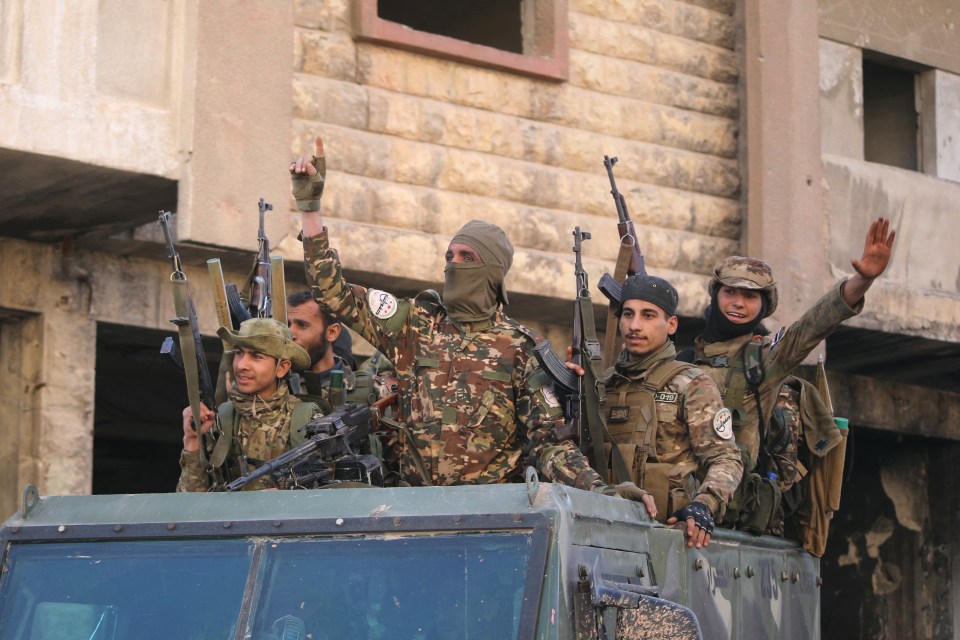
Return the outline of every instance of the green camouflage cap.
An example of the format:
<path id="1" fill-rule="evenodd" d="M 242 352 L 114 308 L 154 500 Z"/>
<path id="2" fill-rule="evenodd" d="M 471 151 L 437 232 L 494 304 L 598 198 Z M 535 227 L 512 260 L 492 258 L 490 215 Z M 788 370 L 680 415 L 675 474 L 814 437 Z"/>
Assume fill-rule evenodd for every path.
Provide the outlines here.
<path id="1" fill-rule="evenodd" d="M 472 220 L 464 225 L 451 240 L 451 244 L 456 243 L 464 244 L 476 250 L 487 266 L 500 266 L 498 290 L 499 297 L 502 303 L 507 304 L 508 302 L 506 291 L 503 281 L 512 264 L 514 248 L 503 230 L 495 224 L 478 220 Z"/>
<path id="2" fill-rule="evenodd" d="M 217 334 L 222 340 L 231 345 L 253 350 L 276 358 L 280 360 L 291 360 L 294 371 L 301 371 L 310 368 L 311 360 L 307 352 L 294 341 L 292 332 L 287 326 L 271 318 L 251 318 L 241 323 L 239 331 L 233 331 L 226 327 L 218 329 Z"/>
<path id="3" fill-rule="evenodd" d="M 724 260 L 715 268 L 713 277 L 710 282 L 709 289 L 712 296 L 718 291 L 721 285 L 737 288 L 763 291 L 767 294 L 768 303 L 765 316 L 771 315 L 775 311 L 778 301 L 777 288 L 770 265 L 760 259 L 738 256 L 730 256 Z"/>

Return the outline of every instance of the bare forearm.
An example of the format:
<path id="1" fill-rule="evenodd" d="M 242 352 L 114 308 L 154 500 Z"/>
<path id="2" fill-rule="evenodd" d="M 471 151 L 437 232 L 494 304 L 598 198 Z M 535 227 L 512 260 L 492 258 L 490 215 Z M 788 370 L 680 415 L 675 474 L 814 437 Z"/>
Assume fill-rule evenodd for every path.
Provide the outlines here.
<path id="1" fill-rule="evenodd" d="M 320 233 L 323 229 L 323 221 L 321 212 L 318 210 L 316 211 L 305 211 L 301 212 L 301 216 L 303 237 L 307 238 L 312 237 Z"/>
<path id="2" fill-rule="evenodd" d="M 856 273 L 844 283 L 841 289 L 841 295 L 846 304 L 852 308 L 856 306 L 862 300 L 874 281 L 874 278 L 866 278 Z"/>

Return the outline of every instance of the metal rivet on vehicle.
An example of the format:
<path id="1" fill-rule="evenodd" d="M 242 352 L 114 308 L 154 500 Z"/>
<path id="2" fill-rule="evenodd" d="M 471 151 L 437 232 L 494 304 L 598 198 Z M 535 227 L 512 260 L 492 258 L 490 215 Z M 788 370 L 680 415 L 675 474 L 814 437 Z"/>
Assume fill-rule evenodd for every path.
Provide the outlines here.
<path id="1" fill-rule="evenodd" d="M 19 533 L 20 529 L 19 527 L 13 527 L 10 529 L 11 533 L 15 534 Z"/>
<path id="2" fill-rule="evenodd" d="M 799 575 L 797 572 L 793 572 L 791 576 L 791 579 L 792 583 L 797 583 L 799 580 Z"/>
<path id="3" fill-rule="evenodd" d="M 698 571 L 702 569 L 704 565 L 703 559 L 702 558 L 698 558 L 695 562 L 695 567 Z"/>
<path id="4" fill-rule="evenodd" d="M 514 523 L 515 522 L 520 523 L 524 520 L 523 519 L 522 515 L 518 514 L 515 514 L 513 518 Z"/>
<path id="5" fill-rule="evenodd" d="M 755 576 L 755 571 L 752 566 L 748 566 L 747 569 L 747 578 L 751 578 Z"/>
<path id="6" fill-rule="evenodd" d="M 463 520 L 464 519 L 460 516 L 456 516 L 453 521 L 455 525 L 456 524 L 462 524 Z"/>
<path id="7" fill-rule="evenodd" d="M 60 525 L 57 530 L 59 533 L 63 533 L 66 531 L 66 527 L 64 525 Z"/>
<path id="8" fill-rule="evenodd" d="M 781 581 L 785 582 L 788 578 L 788 574 L 786 570 L 783 570 L 781 573 Z"/>
<path id="9" fill-rule="evenodd" d="M 224 529 L 230 529 L 232 526 L 232 522 L 228 521 L 227 521 L 222 524 Z"/>
<path id="10" fill-rule="evenodd" d="M 276 528 L 278 528 L 282 526 L 282 521 L 274 521 L 272 525 Z"/>
<path id="11" fill-rule="evenodd" d="M 120 524 L 116 524 L 114 527 L 114 531 L 117 532 L 122 532 L 123 530 L 123 526 Z"/>
<path id="12" fill-rule="evenodd" d="M 344 519 L 342 518 L 337 518 L 335 522 L 336 526 L 341 527 L 342 527 L 344 523 Z"/>
<path id="13" fill-rule="evenodd" d="M 818 588 L 822 586 L 822 578 L 819 576 L 817 576 L 816 581 L 816 585 Z"/>
<path id="14" fill-rule="evenodd" d="M 166 526 L 167 529 L 173 531 L 176 527 L 175 523 L 171 522 L 168 522 Z"/>
<path id="15" fill-rule="evenodd" d="M 402 523 L 402 519 L 399 517 L 395 517 L 393 520 L 394 525 L 396 526 L 400 526 Z"/>
<path id="16" fill-rule="evenodd" d="M 741 576 L 741 572 L 738 566 L 737 568 L 734 568 L 733 575 L 735 579 L 739 579 Z"/>

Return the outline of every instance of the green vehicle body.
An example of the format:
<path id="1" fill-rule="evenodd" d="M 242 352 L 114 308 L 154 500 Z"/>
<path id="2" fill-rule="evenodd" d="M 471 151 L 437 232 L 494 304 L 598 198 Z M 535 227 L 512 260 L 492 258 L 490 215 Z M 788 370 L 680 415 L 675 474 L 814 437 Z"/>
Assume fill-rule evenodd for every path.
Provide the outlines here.
<path id="1" fill-rule="evenodd" d="M 682 531 L 650 521 L 640 504 L 539 481 L 529 469 L 526 484 L 413 488 L 350 488 L 303 491 L 41 497 L 29 486 L 20 511 L 0 527 L 2 566 L 0 577 L 0 640 L 204 638 L 417 638 L 541 638 L 581 640 L 607 638 L 819 638 L 819 561 L 788 540 L 718 530 L 707 550 L 688 549 Z"/>

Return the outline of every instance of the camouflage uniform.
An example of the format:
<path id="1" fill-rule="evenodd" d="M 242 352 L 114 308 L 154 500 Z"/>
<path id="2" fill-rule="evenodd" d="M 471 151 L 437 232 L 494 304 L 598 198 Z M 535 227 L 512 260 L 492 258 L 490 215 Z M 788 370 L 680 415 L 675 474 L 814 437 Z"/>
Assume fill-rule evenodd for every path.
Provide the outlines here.
<path id="1" fill-rule="evenodd" d="M 532 357 L 535 335 L 497 310 L 490 320 L 460 324 L 448 317 L 438 297 L 429 294 L 400 301 L 387 293 L 350 284 L 344 280 L 338 256 L 330 249 L 326 230 L 303 241 L 308 282 L 319 305 L 373 344 L 395 365 L 400 391 L 396 426 L 381 433 L 388 468 L 399 469 L 402 480 L 414 485 L 482 484 L 519 480 L 524 464 L 535 464 L 547 479 L 586 489 L 604 485 L 571 441 L 558 442 L 554 427 L 562 422 L 562 412 L 549 380 Z"/>
<path id="2" fill-rule="evenodd" d="M 237 477 L 253 470 L 264 462 L 277 457 L 291 448 L 291 424 L 294 408 L 302 401 L 289 393 L 286 383 L 280 380 L 277 392 L 267 400 L 230 390 L 230 401 L 238 417 L 233 436 L 234 440 L 226 463 Z M 180 459 L 181 473 L 177 488 L 177 492 L 203 492 L 210 488 L 208 475 L 201 465 L 199 451 L 190 452 L 182 451 Z M 244 490 L 265 489 L 273 486 L 268 478 L 261 478 L 245 486 Z M 323 413 L 317 409 L 312 418 L 322 417 Z"/>
<path id="3" fill-rule="evenodd" d="M 656 419 L 655 443 L 646 460 L 634 459 L 631 470 L 635 484 L 650 490 L 638 475 L 641 468 L 654 463 L 686 466 L 701 479 L 699 487 L 687 489 L 687 499 L 707 505 L 718 520 L 722 516 L 727 503 L 740 481 L 743 469 L 738 450 L 732 436 L 721 437 L 724 427 L 714 428 L 725 414 L 717 386 L 697 367 L 689 367 L 676 374 L 654 396 Z M 636 390 L 660 365 L 673 361 L 677 352 L 669 341 L 654 357 L 637 364 L 629 363 L 626 351 L 622 352 L 615 367 L 604 374 L 609 411 L 608 428 L 613 439 L 619 444 L 641 444 L 643 437 L 638 431 L 643 411 L 629 405 L 628 394 Z M 662 521 L 683 504 L 665 508 L 659 515 Z M 617 419 L 612 415 L 622 410 L 624 419 Z"/>
<path id="4" fill-rule="evenodd" d="M 769 419 L 786 378 L 820 342 L 829 336 L 843 321 L 858 314 L 862 310 L 863 300 L 854 309 L 848 306 L 841 296 L 843 280 L 830 290 L 798 320 L 775 339 L 750 334 L 719 342 L 705 343 L 702 336 L 696 338 L 694 362 L 717 383 L 723 396 L 727 396 L 732 364 L 743 357 L 742 351 L 751 340 L 762 340 L 761 353 L 763 379 L 759 386 L 760 398 L 764 415 Z M 756 463 L 759 450 L 759 421 L 756 398 L 748 388 L 743 397 L 742 418 L 736 432 L 736 441 L 746 448 L 750 466 Z M 795 470 L 785 465 L 781 479 L 781 488 L 788 489 L 797 478 Z M 791 439 L 796 440 L 797 434 Z"/>

